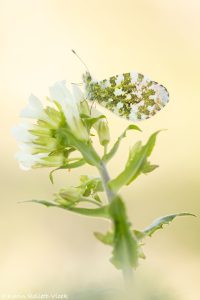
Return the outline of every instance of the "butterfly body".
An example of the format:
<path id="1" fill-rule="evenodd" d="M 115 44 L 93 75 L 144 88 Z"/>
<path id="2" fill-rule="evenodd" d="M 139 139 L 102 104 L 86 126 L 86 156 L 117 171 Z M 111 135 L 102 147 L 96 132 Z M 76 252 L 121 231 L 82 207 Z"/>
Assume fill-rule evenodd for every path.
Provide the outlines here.
<path id="1" fill-rule="evenodd" d="M 97 101 L 98 103 L 114 113 L 120 116 L 135 122 L 149 118 L 154 115 L 159 111 L 166 105 L 169 100 L 169 94 L 165 87 L 152 80 L 140 73 L 135 72 L 125 73 L 118 75 L 99 81 L 93 79 L 89 72 L 87 72 L 83 75 L 83 79 L 85 86 L 87 99 L 93 101 Z"/>

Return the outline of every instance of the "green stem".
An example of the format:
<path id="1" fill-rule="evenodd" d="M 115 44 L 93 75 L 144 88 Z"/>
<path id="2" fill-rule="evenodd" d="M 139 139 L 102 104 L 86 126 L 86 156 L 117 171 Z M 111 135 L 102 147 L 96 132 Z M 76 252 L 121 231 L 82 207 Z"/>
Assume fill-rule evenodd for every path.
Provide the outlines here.
<path id="1" fill-rule="evenodd" d="M 94 200 L 90 198 L 82 196 L 80 200 L 78 201 L 81 202 L 86 202 L 91 203 L 100 207 L 103 206 L 101 204 Z"/>
<path id="2" fill-rule="evenodd" d="M 134 287 L 133 282 L 134 284 L 133 277 L 133 271 L 130 267 L 129 269 L 123 269 L 122 272 L 124 284 L 124 295 L 123 299 L 124 298 L 127 300 L 131 300 L 135 299 L 136 295 L 135 294 Z"/>
<path id="3" fill-rule="evenodd" d="M 132 297 L 131 299 L 133 298 L 132 295 L 133 297 L 132 291 L 133 293 L 133 269 L 130 267 L 125 267 L 127 268 L 123 268 L 122 273 L 123 271 L 123 276 L 126 290 L 128 295 Z"/>
<path id="4" fill-rule="evenodd" d="M 107 145 L 108 144 L 104 145 L 104 157 L 107 153 Z"/>
<path id="5" fill-rule="evenodd" d="M 108 201 L 110 204 L 115 196 L 116 198 L 116 194 L 109 188 L 108 183 L 110 181 L 110 177 L 107 169 L 105 164 L 101 161 L 99 168 L 98 167 L 103 183 L 104 187 L 108 200 Z M 131 298 L 133 294 L 133 269 L 130 267 L 132 266 L 125 266 L 122 271 L 125 285 L 125 289 L 127 294 L 127 300 L 129 299 L 129 295 Z"/>
<path id="6" fill-rule="evenodd" d="M 108 182 L 110 181 L 110 177 L 106 167 L 104 163 L 102 162 L 104 161 L 101 161 L 98 168 L 100 174 L 102 179 L 103 184 L 108 200 L 108 201 L 110 204 L 112 200 L 116 195 L 108 186 Z"/>
<path id="7" fill-rule="evenodd" d="M 107 197 L 109 203 L 113 202 L 112 201 L 117 195 L 116 193 L 112 191 L 108 185 L 109 180 L 110 182 L 110 177 L 107 169 L 106 166 L 102 160 L 100 158 L 100 160 L 96 166 L 97 167 L 100 174 Z M 124 266 L 126 267 L 122 270 L 125 286 L 125 287 L 127 294 L 132 295 L 133 287 L 133 271 L 131 267 L 129 266 Z M 98 157 L 98 155 L 93 147 L 94 154 L 95 152 L 97 157 Z M 127 299 L 129 299 L 128 296 Z"/>

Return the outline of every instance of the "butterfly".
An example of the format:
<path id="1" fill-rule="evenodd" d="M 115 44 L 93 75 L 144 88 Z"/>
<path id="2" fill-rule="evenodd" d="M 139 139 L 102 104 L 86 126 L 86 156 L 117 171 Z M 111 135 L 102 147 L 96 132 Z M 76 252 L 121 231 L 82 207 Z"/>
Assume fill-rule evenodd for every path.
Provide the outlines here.
<path id="1" fill-rule="evenodd" d="M 169 99 L 169 94 L 166 88 L 156 82 L 151 80 L 146 76 L 140 73 L 135 72 L 125 73 L 118 75 L 113 76 L 107 79 L 99 81 L 94 80 L 88 71 L 83 76 L 83 80 L 87 97 L 87 99 L 92 101 L 96 101 L 105 108 L 121 117 L 125 118 L 134 122 L 147 119 L 154 115 L 164 107 L 168 103 Z"/>
<path id="2" fill-rule="evenodd" d="M 102 106 L 121 117 L 125 118 L 131 121 L 135 122 L 147 119 L 153 116 L 165 106 L 169 101 L 169 94 L 166 88 L 162 85 L 150 79 L 146 76 L 137 72 L 132 72 L 116 75 L 104 80 L 98 81 L 93 79 L 87 67 L 87 66 L 74 50 L 71 51 L 79 58 L 79 60 L 83 63 L 87 70 L 83 75 L 83 81 L 87 100 L 96 101 Z"/>

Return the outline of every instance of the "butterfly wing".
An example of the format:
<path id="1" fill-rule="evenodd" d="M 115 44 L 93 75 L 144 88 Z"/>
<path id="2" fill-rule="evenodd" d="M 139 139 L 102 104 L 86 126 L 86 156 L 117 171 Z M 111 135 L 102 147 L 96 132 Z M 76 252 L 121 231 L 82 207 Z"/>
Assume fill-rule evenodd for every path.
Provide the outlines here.
<path id="1" fill-rule="evenodd" d="M 135 122 L 149 118 L 154 115 L 159 111 L 166 105 L 169 100 L 169 94 L 165 87 L 161 85 L 156 82 L 151 80 L 147 77 L 139 73 L 135 72 L 126 73 L 110 77 L 109 79 L 105 79 L 101 81 L 97 81 L 93 80 L 89 73 L 84 74 L 84 81 L 88 100 L 97 101 L 101 105 L 108 109 L 114 113 L 120 116 L 128 119 Z"/>

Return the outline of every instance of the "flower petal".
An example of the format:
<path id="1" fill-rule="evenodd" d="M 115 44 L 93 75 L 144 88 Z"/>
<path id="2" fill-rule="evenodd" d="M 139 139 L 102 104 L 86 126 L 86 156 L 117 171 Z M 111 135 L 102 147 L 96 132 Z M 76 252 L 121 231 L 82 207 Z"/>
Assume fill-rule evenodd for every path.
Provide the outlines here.
<path id="1" fill-rule="evenodd" d="M 41 159 L 48 156 L 48 154 L 43 154 L 45 153 L 39 154 L 37 154 L 33 155 L 25 151 L 21 151 L 17 153 L 15 157 L 19 162 L 19 166 L 20 164 L 21 169 L 26 170 L 30 170 L 36 163 L 40 162 Z"/>
<path id="2" fill-rule="evenodd" d="M 81 101 L 82 100 L 84 100 L 84 95 L 80 88 L 75 84 L 72 84 L 72 89 L 74 100 L 77 101 L 75 102 L 79 104 Z"/>
<path id="3" fill-rule="evenodd" d="M 66 100 L 69 104 L 71 99 L 72 99 L 72 95 L 68 89 L 67 89 L 66 85 L 66 81 L 64 80 L 62 81 L 58 81 L 52 86 L 49 89 L 52 100 L 56 100 L 62 107 L 65 103 Z"/>
<path id="4" fill-rule="evenodd" d="M 23 122 L 21 123 L 13 128 L 12 127 L 12 131 L 11 131 L 14 136 L 15 137 L 17 141 L 24 142 L 28 142 L 34 140 L 34 136 L 28 131 L 31 129 L 31 124 L 30 124 L 27 122 Z"/>
<path id="5" fill-rule="evenodd" d="M 29 101 L 28 106 L 23 109 L 20 114 L 20 117 L 26 118 L 30 118 L 37 119 L 46 120 L 47 118 L 47 116 L 44 111 L 41 101 L 36 97 L 32 94 L 29 97 Z"/>

